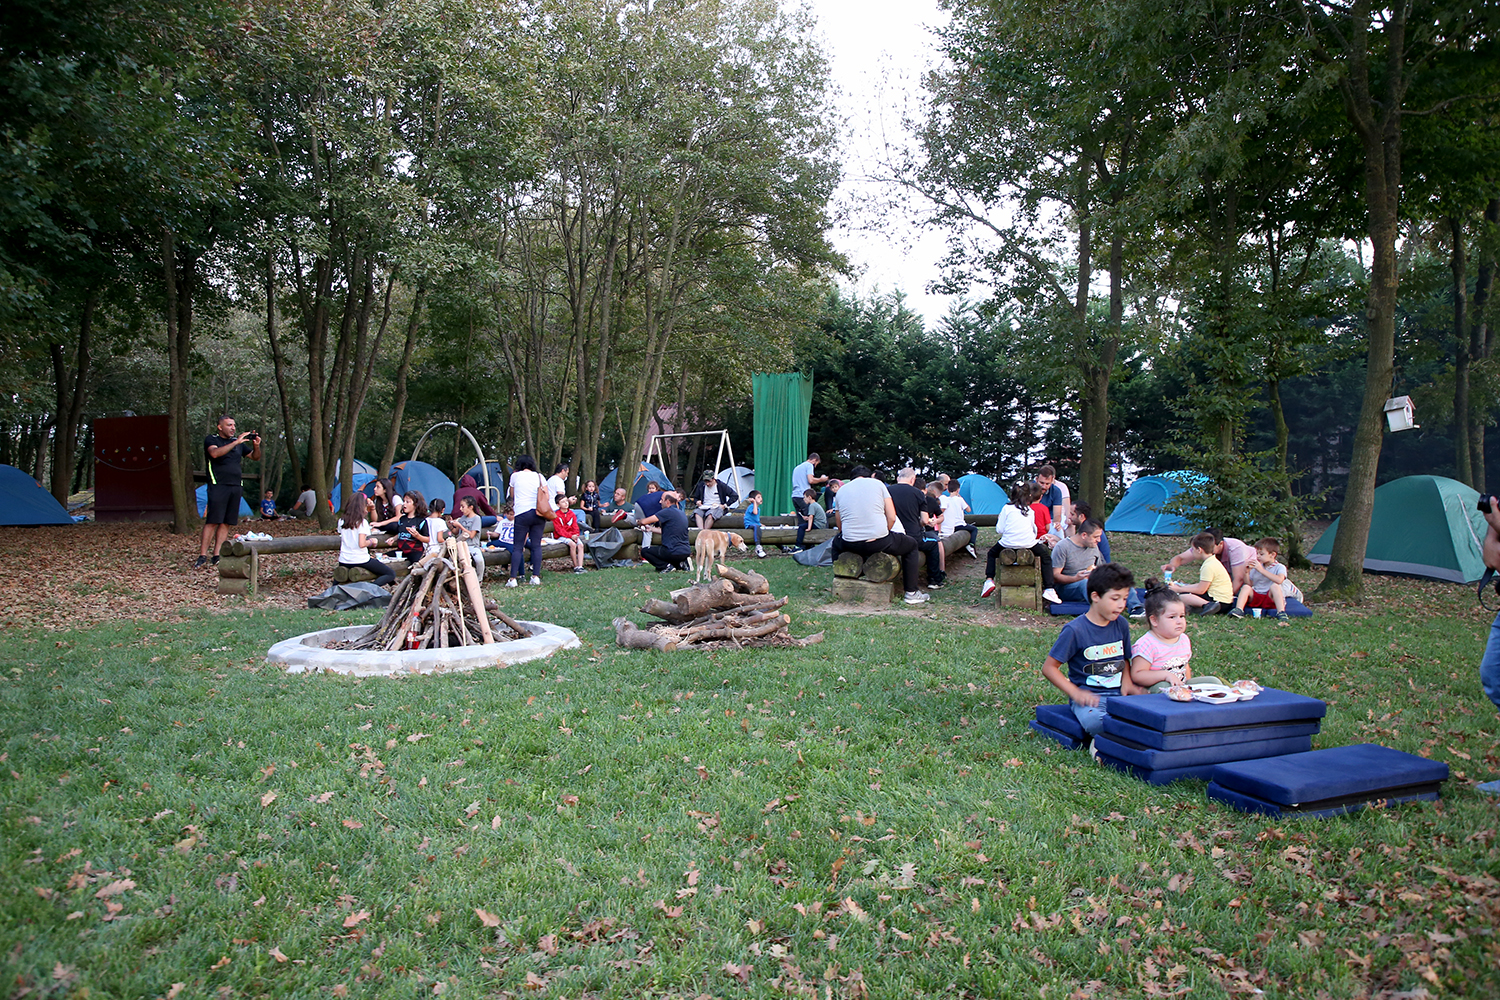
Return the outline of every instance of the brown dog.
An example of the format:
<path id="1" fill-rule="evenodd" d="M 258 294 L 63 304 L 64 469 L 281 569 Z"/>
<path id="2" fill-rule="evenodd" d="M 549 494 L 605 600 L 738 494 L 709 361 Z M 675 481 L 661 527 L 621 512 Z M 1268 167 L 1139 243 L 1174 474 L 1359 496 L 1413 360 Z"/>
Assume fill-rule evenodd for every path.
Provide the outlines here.
<path id="1" fill-rule="evenodd" d="M 728 551 L 732 547 L 741 551 L 747 551 L 746 543 L 740 535 L 730 532 L 712 529 L 701 529 L 698 534 L 694 544 L 695 556 L 695 583 L 710 576 L 714 563 L 727 558 Z"/>

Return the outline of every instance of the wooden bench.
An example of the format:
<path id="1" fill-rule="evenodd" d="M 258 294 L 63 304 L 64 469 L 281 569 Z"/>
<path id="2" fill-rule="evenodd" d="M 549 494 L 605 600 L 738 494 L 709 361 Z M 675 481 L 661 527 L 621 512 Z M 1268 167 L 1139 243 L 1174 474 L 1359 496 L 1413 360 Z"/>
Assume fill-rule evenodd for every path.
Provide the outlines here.
<path id="1" fill-rule="evenodd" d="M 994 599 L 996 607 L 1013 608 L 1035 611 L 1042 611 L 1042 581 L 1041 566 L 1035 553 L 1028 549 L 1018 549 L 1004 548 L 997 559 L 997 571 Z"/>

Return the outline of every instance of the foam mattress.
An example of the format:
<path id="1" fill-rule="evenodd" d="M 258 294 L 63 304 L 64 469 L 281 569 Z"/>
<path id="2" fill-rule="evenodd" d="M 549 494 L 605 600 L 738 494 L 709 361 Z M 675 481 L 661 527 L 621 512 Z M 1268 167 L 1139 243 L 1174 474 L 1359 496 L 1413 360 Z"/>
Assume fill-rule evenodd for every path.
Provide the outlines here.
<path id="1" fill-rule="evenodd" d="M 1320 719 L 1326 714 L 1327 706 L 1322 700 L 1266 687 L 1254 700 L 1224 704 L 1208 704 L 1200 702 L 1177 702 L 1162 694 L 1115 698 L 1109 708 L 1110 716 L 1143 728 L 1163 733 L 1172 733 L 1218 729 L 1242 730 L 1261 725 L 1282 725 L 1290 722 L 1305 723 Z"/>
<path id="2" fill-rule="evenodd" d="M 1207 795 L 1239 809 L 1272 815 L 1295 814 L 1315 816 L 1330 816 L 1356 811 L 1375 801 L 1398 802 L 1438 799 L 1441 783 L 1449 777 L 1449 765 L 1375 744 L 1360 744 L 1281 756 L 1219 764 L 1214 768 Z"/>

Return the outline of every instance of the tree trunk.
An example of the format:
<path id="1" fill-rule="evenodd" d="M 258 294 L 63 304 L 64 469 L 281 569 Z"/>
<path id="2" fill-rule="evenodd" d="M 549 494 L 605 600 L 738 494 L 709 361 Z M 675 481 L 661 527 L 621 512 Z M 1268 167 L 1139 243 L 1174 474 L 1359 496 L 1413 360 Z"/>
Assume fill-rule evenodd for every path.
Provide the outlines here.
<path id="1" fill-rule="evenodd" d="M 1471 422 L 1470 409 L 1470 332 L 1467 321 L 1467 261 L 1462 223 L 1457 217 L 1447 219 L 1451 234 L 1450 265 L 1452 273 L 1455 348 L 1454 423 L 1456 479 L 1475 486 L 1471 459 L 1469 435 Z"/>
<path id="2" fill-rule="evenodd" d="M 268 250 L 266 264 L 266 325 L 268 340 L 272 355 L 274 375 L 277 387 L 283 426 L 283 440 L 292 468 L 293 479 L 300 493 L 303 485 L 308 483 L 303 467 L 301 453 L 295 441 L 296 426 L 293 416 L 284 355 L 282 351 L 275 306 L 276 294 L 274 252 Z"/>
<path id="3" fill-rule="evenodd" d="M 86 296 L 80 321 L 76 355 L 71 371 L 62 344 L 52 343 L 50 347 L 56 397 L 57 431 L 55 435 L 51 473 L 51 492 L 60 504 L 66 504 L 74 478 L 75 465 L 77 460 L 79 430 L 90 375 L 92 323 L 99 296 L 99 289 L 92 289 Z"/>
<path id="4" fill-rule="evenodd" d="M 187 414 L 187 369 L 191 344 L 191 286 L 192 258 L 185 258 L 182 280 L 179 284 L 177 252 L 173 233 L 167 229 L 163 234 L 162 249 L 169 363 L 168 464 L 174 511 L 172 531 L 177 534 L 193 534 L 199 530 L 192 478 L 193 465 Z"/>
<path id="5" fill-rule="evenodd" d="M 378 470 L 379 477 L 388 477 L 390 468 L 394 461 L 408 396 L 408 380 L 411 363 L 420 323 L 420 315 L 426 291 L 426 282 L 424 278 L 416 287 L 408 323 L 401 361 L 397 373 L 390 426 L 385 447 Z"/>
<path id="6" fill-rule="evenodd" d="M 1480 245 L 1483 249 L 1476 277 L 1469 342 L 1469 355 L 1471 360 L 1487 360 L 1493 353 L 1495 324 L 1488 320 L 1488 306 L 1492 292 L 1496 266 L 1495 240 L 1500 222 L 1500 198 L 1490 199 L 1485 211 Z M 1479 491 L 1487 489 L 1484 453 L 1484 443 L 1487 414 L 1474 413 L 1471 405 L 1468 436 L 1470 455 L 1471 484 Z"/>

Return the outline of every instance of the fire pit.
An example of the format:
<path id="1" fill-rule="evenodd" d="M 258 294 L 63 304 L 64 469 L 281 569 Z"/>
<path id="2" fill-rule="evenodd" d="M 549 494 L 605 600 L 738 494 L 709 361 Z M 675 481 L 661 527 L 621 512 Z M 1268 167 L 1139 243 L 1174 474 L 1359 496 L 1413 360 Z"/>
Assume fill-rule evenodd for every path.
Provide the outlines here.
<path id="1" fill-rule="evenodd" d="M 532 633 L 528 636 L 501 642 L 441 648 L 381 650 L 333 648 L 357 641 L 377 626 L 367 625 L 349 626 L 316 631 L 282 641 L 272 646 L 267 655 L 267 662 L 284 668 L 288 673 L 333 672 L 357 676 L 388 676 L 464 672 L 486 667 L 501 667 L 547 657 L 559 650 L 581 646 L 578 637 L 570 630 L 548 622 L 522 622 Z"/>

